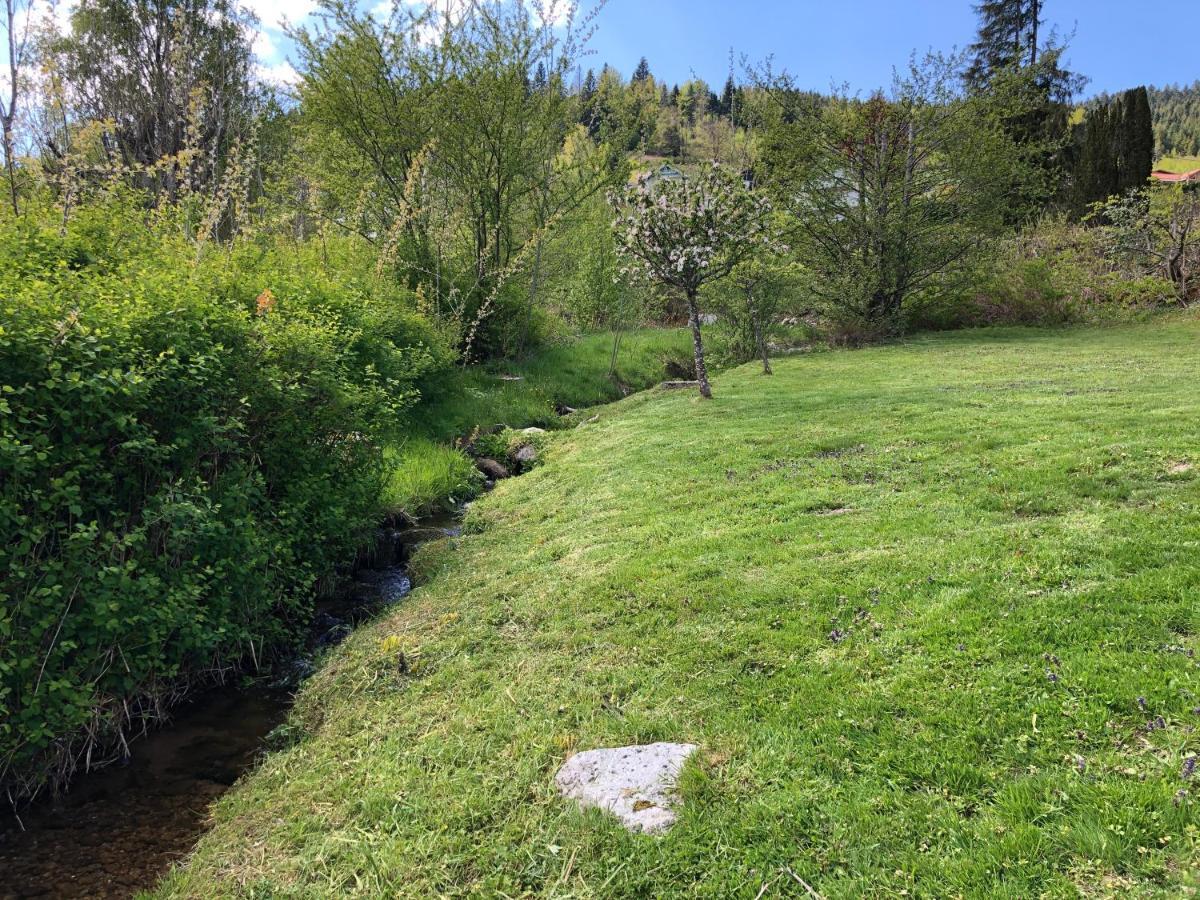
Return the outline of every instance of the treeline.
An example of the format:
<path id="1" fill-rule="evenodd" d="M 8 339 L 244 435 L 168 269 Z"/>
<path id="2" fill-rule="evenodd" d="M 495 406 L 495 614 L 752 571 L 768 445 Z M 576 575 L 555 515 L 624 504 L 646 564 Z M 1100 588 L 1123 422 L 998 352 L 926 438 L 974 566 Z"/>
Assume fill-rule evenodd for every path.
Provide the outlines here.
<path id="1" fill-rule="evenodd" d="M 1154 132 L 1158 156 L 1200 156 L 1200 79 L 1189 86 L 1171 86 L 1150 89 L 1150 101 L 1154 114 Z"/>

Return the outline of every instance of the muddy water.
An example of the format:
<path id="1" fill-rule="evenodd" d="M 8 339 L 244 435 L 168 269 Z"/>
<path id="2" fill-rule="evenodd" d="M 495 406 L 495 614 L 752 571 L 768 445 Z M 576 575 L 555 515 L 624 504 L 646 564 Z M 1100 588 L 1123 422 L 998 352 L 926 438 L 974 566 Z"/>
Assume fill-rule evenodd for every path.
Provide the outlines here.
<path id="1" fill-rule="evenodd" d="M 33 803 L 14 818 L 10 810 L 0 810 L 0 898 L 125 898 L 149 888 L 190 851 L 207 826 L 209 806 L 261 757 L 266 736 L 286 718 L 292 691 L 260 683 L 245 689 L 231 687 L 212 691 L 173 711 L 169 724 L 130 744 L 131 755 L 124 762 L 78 777 L 66 795 Z M 412 549 L 425 541 L 458 534 L 454 519 L 448 518 L 405 531 L 390 531 L 367 568 L 361 568 L 337 598 L 320 603 L 310 632 L 309 655 L 340 642 L 359 623 L 405 597 L 411 586 L 405 566 Z M 312 670 L 307 655 L 283 667 L 292 676 Z"/>

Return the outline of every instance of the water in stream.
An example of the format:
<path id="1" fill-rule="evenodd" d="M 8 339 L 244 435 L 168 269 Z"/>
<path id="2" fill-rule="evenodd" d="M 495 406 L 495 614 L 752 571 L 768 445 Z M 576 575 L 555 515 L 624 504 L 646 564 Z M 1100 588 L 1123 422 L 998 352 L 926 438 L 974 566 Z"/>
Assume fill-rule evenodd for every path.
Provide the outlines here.
<path id="1" fill-rule="evenodd" d="M 292 699 L 289 689 L 258 684 L 248 689 L 229 687 L 211 691 L 174 710 L 169 724 L 132 743 L 126 761 L 78 777 L 66 795 L 42 800 L 21 811 L 19 820 L 8 811 L 0 811 L 0 898 L 124 898 L 152 886 L 177 861 L 186 855 L 206 828 L 209 806 L 258 760 L 266 736 L 285 719 Z M 321 603 L 311 631 L 310 650 L 317 650 L 342 640 L 358 622 L 406 596 L 411 587 L 405 565 L 413 547 L 425 541 L 458 533 L 451 518 L 411 530 L 390 532 L 368 567 L 360 569 L 339 598 Z M 303 670 L 308 664 L 302 657 L 292 665 Z"/>

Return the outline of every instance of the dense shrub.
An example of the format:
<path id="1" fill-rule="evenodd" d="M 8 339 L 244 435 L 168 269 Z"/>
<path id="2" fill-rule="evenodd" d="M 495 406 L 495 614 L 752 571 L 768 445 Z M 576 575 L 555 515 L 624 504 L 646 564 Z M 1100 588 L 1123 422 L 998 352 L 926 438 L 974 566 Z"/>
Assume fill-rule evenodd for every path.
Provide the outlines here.
<path id="1" fill-rule="evenodd" d="M 414 381 L 446 358 L 401 295 L 380 296 L 365 285 L 324 271 L 302 251 L 247 244 L 235 250 L 202 250 L 146 228 L 134 208 L 117 205 L 81 213 L 62 234 L 57 223 L 0 222 L 0 787 L 15 795 L 44 781 L 65 776 L 82 750 L 95 762 L 118 741 L 120 732 L 155 714 L 162 701 L 196 681 L 233 671 L 295 637 L 308 616 L 314 583 L 347 557 L 378 513 L 384 473 L 380 443 L 415 397 Z"/>
<path id="2" fill-rule="evenodd" d="M 1105 251 L 1105 230 L 1070 224 L 1060 219 L 1047 219 L 1014 238 L 996 244 L 990 253 L 981 255 L 963 279 L 943 290 L 918 297 L 909 308 L 907 322 L 909 328 L 947 329 L 1001 324 L 1050 326 L 1079 322 L 1119 321 L 1175 302 L 1173 284 L 1161 277 L 1131 273 L 1114 266 Z"/>

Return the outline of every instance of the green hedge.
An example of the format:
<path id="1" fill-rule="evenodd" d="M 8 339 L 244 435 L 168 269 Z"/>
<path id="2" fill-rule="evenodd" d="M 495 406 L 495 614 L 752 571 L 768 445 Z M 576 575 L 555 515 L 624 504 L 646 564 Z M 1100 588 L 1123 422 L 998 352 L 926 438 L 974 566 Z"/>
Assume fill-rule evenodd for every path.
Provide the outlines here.
<path id="1" fill-rule="evenodd" d="M 250 245 L 206 252 L 148 230 L 135 207 L 114 206 L 82 212 L 62 234 L 53 219 L 0 223 L 0 789 L 19 793 L 66 773 L 88 743 L 102 753 L 129 722 L 150 714 L 161 696 L 219 672 L 233 670 L 296 637 L 308 618 L 315 584 L 353 551 L 377 516 L 385 475 L 380 445 L 415 398 L 414 381 L 448 361 L 406 297 L 330 274 L 303 249 Z"/>

